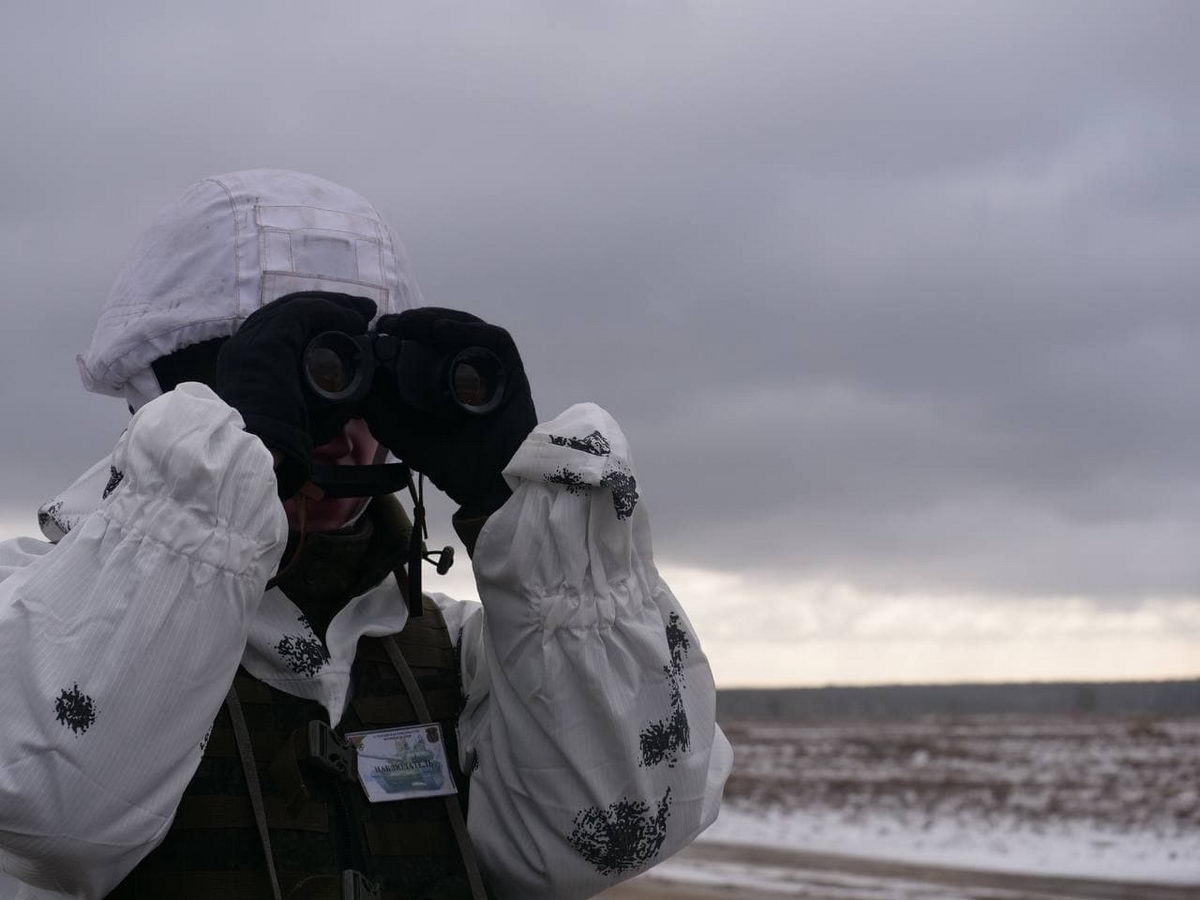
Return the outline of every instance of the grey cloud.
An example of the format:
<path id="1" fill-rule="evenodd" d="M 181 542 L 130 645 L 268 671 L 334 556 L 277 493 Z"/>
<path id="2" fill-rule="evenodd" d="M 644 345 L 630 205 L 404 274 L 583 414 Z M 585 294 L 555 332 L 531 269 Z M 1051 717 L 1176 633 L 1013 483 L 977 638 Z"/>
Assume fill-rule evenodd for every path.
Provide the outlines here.
<path id="1" fill-rule="evenodd" d="M 331 6 L 209 4 L 152 16 L 113 4 L 65 24 L 53 10 L 23 10 L 0 55 L 5 121 L 11 124 L 0 247 L 8 288 L 0 402 L 25 427 L 0 441 L 7 505 L 39 501 L 110 446 L 124 419 L 119 401 L 82 396 L 72 363 L 121 256 L 156 209 L 199 176 L 252 165 L 294 166 L 343 182 L 372 197 L 405 238 L 428 301 L 470 308 L 511 328 L 523 348 L 544 415 L 582 398 L 606 404 L 632 435 L 662 555 L 692 564 L 842 578 L 879 587 L 1129 596 L 1194 593 L 1198 574 L 1189 545 L 1196 528 L 1197 253 L 1196 8 L 1189 4 L 961 4 L 543 4 L 451 22 L 436 6 L 380 6 L 353 21 Z"/>

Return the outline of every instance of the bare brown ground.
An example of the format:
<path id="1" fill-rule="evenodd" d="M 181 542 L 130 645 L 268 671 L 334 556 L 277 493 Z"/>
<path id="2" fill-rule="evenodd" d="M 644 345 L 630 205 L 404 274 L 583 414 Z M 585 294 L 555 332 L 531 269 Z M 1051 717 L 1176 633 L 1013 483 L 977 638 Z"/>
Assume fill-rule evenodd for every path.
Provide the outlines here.
<path id="1" fill-rule="evenodd" d="M 1200 886 L 1178 886 L 979 871 L 900 863 L 846 856 L 743 846 L 701 843 L 686 849 L 676 858 L 682 860 L 713 861 L 777 867 L 812 873 L 841 873 L 927 885 L 955 889 L 967 900 L 1002 889 L 1011 900 L 1200 900 Z M 604 900 L 775 900 L 787 894 L 752 890 L 742 887 L 704 886 L 676 884 L 656 879 L 640 878 L 619 886 L 598 896 Z M 821 896 L 815 891 L 802 896 L 815 900 Z M 836 897 L 843 898 L 847 895 L 839 890 Z"/>

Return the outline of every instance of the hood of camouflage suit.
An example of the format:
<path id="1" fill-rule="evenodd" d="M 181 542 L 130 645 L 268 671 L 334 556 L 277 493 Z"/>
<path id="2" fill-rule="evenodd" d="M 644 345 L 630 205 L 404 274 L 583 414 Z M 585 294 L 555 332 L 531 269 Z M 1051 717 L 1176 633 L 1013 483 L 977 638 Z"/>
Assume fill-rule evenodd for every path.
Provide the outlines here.
<path id="1" fill-rule="evenodd" d="M 374 207 L 356 192 L 315 176 L 286 170 L 258 169 L 211 177 L 196 183 L 162 211 L 134 247 L 105 301 L 89 348 L 77 358 L 83 384 L 89 391 L 123 397 L 135 409 L 162 393 L 149 364 L 185 346 L 232 334 L 252 312 L 274 299 L 296 291 L 325 290 L 370 297 L 383 314 L 423 305 L 403 248 Z"/>

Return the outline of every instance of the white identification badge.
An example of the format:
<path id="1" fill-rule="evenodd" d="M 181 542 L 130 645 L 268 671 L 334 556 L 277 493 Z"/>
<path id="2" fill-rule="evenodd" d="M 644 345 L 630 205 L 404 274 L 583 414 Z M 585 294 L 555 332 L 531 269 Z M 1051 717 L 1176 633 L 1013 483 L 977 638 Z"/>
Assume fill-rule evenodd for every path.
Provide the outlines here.
<path id="1" fill-rule="evenodd" d="M 359 732 L 346 734 L 346 739 L 357 751 L 358 779 L 371 803 L 435 796 L 451 795 L 457 792 L 448 764 L 440 727 L 437 723 L 376 731 Z"/>

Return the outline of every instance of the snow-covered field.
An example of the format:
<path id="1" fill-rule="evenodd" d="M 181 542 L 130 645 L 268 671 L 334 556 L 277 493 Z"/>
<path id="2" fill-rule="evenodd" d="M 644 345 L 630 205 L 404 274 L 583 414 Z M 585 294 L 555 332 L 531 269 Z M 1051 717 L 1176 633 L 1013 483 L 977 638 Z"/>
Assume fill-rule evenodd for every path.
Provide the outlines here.
<path id="1" fill-rule="evenodd" d="M 931 867 L 1195 886 L 1200 897 L 1200 719 L 1146 720 L 1087 717 L 1023 717 L 991 716 L 897 722 L 814 724 L 734 722 L 725 727 L 738 755 L 721 816 L 700 841 L 751 848 L 784 848 L 809 854 L 911 863 Z M 812 895 L 797 888 L 798 869 L 739 861 L 727 849 L 707 860 L 701 844 L 683 859 L 668 861 L 650 873 L 649 878 L 689 884 L 734 885 L 776 896 L 899 897 L 958 897 L 953 888 L 907 887 L 901 879 L 886 890 L 871 871 L 824 873 L 825 887 Z"/>

